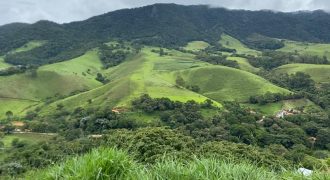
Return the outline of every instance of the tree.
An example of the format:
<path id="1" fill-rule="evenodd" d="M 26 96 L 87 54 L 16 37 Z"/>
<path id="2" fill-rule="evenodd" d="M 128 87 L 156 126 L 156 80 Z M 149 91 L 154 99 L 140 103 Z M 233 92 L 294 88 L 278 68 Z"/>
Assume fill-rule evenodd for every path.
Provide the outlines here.
<path id="1" fill-rule="evenodd" d="M 7 116 L 7 120 L 11 120 L 13 116 L 14 115 L 12 111 L 8 111 L 4 114 Z"/>
<path id="2" fill-rule="evenodd" d="M 181 76 L 177 76 L 176 81 L 176 85 L 182 87 L 186 86 L 185 85 L 185 82 L 183 78 Z"/>

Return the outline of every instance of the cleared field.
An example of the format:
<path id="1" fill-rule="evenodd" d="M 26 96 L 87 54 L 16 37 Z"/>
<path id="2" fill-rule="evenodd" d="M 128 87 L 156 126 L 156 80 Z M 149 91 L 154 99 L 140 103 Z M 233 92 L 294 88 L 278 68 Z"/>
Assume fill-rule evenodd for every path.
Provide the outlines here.
<path id="1" fill-rule="evenodd" d="M 7 148 L 11 147 L 11 142 L 16 138 L 20 140 L 27 141 L 29 143 L 37 143 L 42 141 L 46 141 L 49 140 L 54 137 L 54 135 L 50 135 L 35 133 L 16 133 L 18 134 L 14 134 L 6 135 L 2 140 L 5 146 L 5 148 Z"/>
<path id="2" fill-rule="evenodd" d="M 16 115 L 21 116 L 24 111 L 24 110 L 34 106 L 38 104 L 38 102 L 26 100 L 12 99 L 10 99 L 0 98 L 0 120 L 6 117 L 5 114 L 7 111 L 11 111 Z"/>
<path id="3" fill-rule="evenodd" d="M 255 67 L 250 64 L 246 58 L 236 57 L 228 57 L 227 60 L 229 60 L 236 61 L 239 65 L 240 69 L 246 71 L 253 73 L 257 72 L 261 69 Z"/>
<path id="4" fill-rule="evenodd" d="M 219 43 L 223 46 L 227 48 L 234 49 L 236 49 L 237 53 L 240 54 L 254 55 L 255 56 L 261 54 L 260 52 L 249 48 L 243 44 L 238 40 L 226 34 L 222 34 Z"/>
<path id="5" fill-rule="evenodd" d="M 319 83 L 329 83 L 330 81 L 330 65 L 323 65 L 305 64 L 290 64 L 282 66 L 281 66 L 276 69 L 275 68 L 275 72 L 293 74 L 297 72 L 303 72 L 310 75 L 313 80 Z"/>
<path id="6" fill-rule="evenodd" d="M 264 79 L 251 73 L 235 69 L 222 66 L 206 66 L 208 67 L 194 68 L 195 69 L 181 71 L 173 74 L 174 77 L 180 75 L 186 80 L 186 84 L 191 85 L 198 85 L 201 89 L 200 93 L 206 96 L 219 102 L 226 101 L 230 101 L 234 100 L 242 102 L 247 101 L 250 96 L 255 95 L 261 95 L 267 92 L 285 93 L 289 93 L 289 91 L 282 88 L 276 86 Z"/>
<path id="7" fill-rule="evenodd" d="M 293 41 L 285 40 L 285 46 L 277 51 L 290 52 L 295 52 L 301 54 L 313 55 L 322 57 L 325 56 L 330 60 L 330 44 L 326 44 L 310 43 Z"/>
<path id="8" fill-rule="evenodd" d="M 31 41 L 27 43 L 21 47 L 14 50 L 9 53 L 17 53 L 22 52 L 29 51 L 36 48 L 40 47 L 46 43 L 46 41 Z"/>
<path id="9" fill-rule="evenodd" d="M 196 51 L 204 50 L 205 49 L 209 46 L 211 45 L 206 42 L 202 41 L 194 41 L 189 43 L 188 43 L 186 47 L 184 47 L 185 50 Z"/>
<path id="10" fill-rule="evenodd" d="M 4 58 L 2 57 L 0 57 L 0 69 L 10 67 L 10 64 L 7 64 L 5 61 L 4 63 Z"/>
<path id="11" fill-rule="evenodd" d="M 319 107 L 312 102 L 306 99 L 299 99 L 297 100 L 288 100 L 282 101 L 275 103 L 270 103 L 265 105 L 251 104 L 243 104 L 243 106 L 252 108 L 261 112 L 268 115 L 274 115 L 281 110 L 284 109 L 288 110 L 289 109 L 303 109 L 304 112 L 308 112 L 314 109 L 319 109 Z"/>

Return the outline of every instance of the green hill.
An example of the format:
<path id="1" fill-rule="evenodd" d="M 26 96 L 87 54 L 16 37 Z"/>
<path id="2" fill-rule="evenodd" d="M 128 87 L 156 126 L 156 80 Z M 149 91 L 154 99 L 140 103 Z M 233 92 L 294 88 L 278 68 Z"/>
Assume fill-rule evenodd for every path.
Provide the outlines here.
<path id="1" fill-rule="evenodd" d="M 249 48 L 238 40 L 233 37 L 226 34 L 222 34 L 219 43 L 224 47 L 232 49 L 235 49 L 238 54 L 256 55 L 260 54 L 261 53 L 257 51 Z"/>
<path id="2" fill-rule="evenodd" d="M 167 76 L 167 75 L 176 70 L 189 69 L 193 67 L 204 66 L 212 66 L 209 64 L 194 60 L 193 56 L 191 55 L 172 50 L 166 50 L 170 55 L 161 57 L 156 53 L 150 51 L 154 48 L 148 47 L 150 48 L 144 48 L 140 54 L 121 64 L 104 72 L 105 75 L 110 79 L 110 83 L 103 86 L 56 102 L 46 107 L 43 111 L 46 112 L 51 112 L 56 108 L 57 104 L 62 104 L 67 108 L 71 110 L 78 106 L 84 107 L 87 106 L 111 106 L 130 106 L 130 102 L 143 94 L 149 94 L 150 96 L 155 98 L 160 97 L 167 97 L 173 100 L 183 101 L 194 100 L 198 102 L 203 102 L 208 98 L 204 96 L 186 89 L 176 87 L 174 83 L 163 78 L 163 75 Z"/>
<path id="3" fill-rule="evenodd" d="M 281 73 L 285 73 L 292 74 L 298 72 L 303 72 L 309 74 L 313 80 L 319 83 L 329 83 L 330 81 L 330 65 L 323 65 L 305 64 L 287 64 L 289 65 L 285 65 L 278 67 L 279 68 L 275 69 L 275 72 Z"/>
<path id="4" fill-rule="evenodd" d="M 101 83 L 95 80 L 96 74 L 97 72 L 101 72 L 102 64 L 98 58 L 97 51 L 90 51 L 78 58 L 63 62 L 42 66 L 38 69 L 36 75 L 32 75 L 28 73 L 18 74 L 7 76 L 0 76 L 0 98 L 5 98 L 7 99 L 2 99 L 0 117 L 3 117 L 4 113 L 2 111 L 12 110 L 16 113 L 22 112 L 29 107 L 36 104 L 38 102 L 45 102 L 46 99 L 59 97 L 62 96 L 67 96 L 78 91 L 84 91 L 93 89 L 102 85 Z"/>
<path id="5" fill-rule="evenodd" d="M 246 71 L 253 73 L 255 73 L 259 71 L 260 69 L 255 67 L 250 64 L 246 58 L 238 57 L 228 57 L 227 60 L 229 60 L 236 61 L 238 64 L 240 69 Z"/>
<path id="6" fill-rule="evenodd" d="M 243 71 L 231 68 L 220 66 L 210 66 L 206 67 L 195 68 L 190 70 L 185 70 L 178 73 L 173 74 L 173 76 L 181 75 L 186 81 L 187 85 L 198 85 L 201 89 L 200 93 L 217 101 L 229 101 L 236 100 L 242 102 L 247 101 L 250 96 L 257 95 L 262 95 L 267 92 L 282 93 L 289 93 L 289 91 L 282 88 L 276 86 L 272 84 L 266 80 L 256 75 Z"/>
<path id="7" fill-rule="evenodd" d="M 301 42 L 285 40 L 284 44 L 286 45 L 282 48 L 277 51 L 290 52 L 294 52 L 305 55 L 310 55 L 322 57 L 325 56 L 329 59 L 330 59 L 330 44 L 312 43 L 305 42 Z"/>
<path id="8" fill-rule="evenodd" d="M 189 42 L 186 47 L 184 47 L 185 50 L 196 51 L 198 51 L 203 50 L 209 46 L 211 45 L 206 42 L 202 41 L 192 41 L 194 42 Z"/>

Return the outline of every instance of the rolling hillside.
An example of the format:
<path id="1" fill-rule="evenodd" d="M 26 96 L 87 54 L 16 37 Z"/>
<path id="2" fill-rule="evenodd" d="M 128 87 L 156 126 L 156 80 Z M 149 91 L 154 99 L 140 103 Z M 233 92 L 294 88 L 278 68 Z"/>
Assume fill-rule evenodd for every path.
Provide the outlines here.
<path id="1" fill-rule="evenodd" d="M 288 64 L 275 69 L 275 72 L 281 73 L 285 73 L 292 74 L 298 72 L 303 72 L 309 74 L 313 80 L 319 83 L 329 83 L 330 81 L 330 65 L 323 65 L 305 64 Z"/>
<path id="2" fill-rule="evenodd" d="M 4 116 L 5 112 L 9 110 L 13 111 L 15 115 L 18 115 L 31 106 L 44 102 L 48 99 L 54 99 L 69 95 L 75 92 L 84 91 L 92 89 L 103 85 L 95 79 L 97 72 L 101 72 L 102 64 L 98 58 L 97 51 L 88 51 L 85 55 L 78 58 L 63 62 L 43 66 L 38 69 L 36 75 L 32 75 L 28 73 L 19 74 L 8 76 L 0 76 L 0 88 L 1 108 L 0 117 Z"/>
<path id="3" fill-rule="evenodd" d="M 285 45 L 284 47 L 278 50 L 278 51 L 289 52 L 294 52 L 300 54 L 306 55 L 310 55 L 322 57 L 325 56 L 329 59 L 330 59 L 330 44 L 312 43 L 305 42 L 301 42 L 285 40 L 285 42 L 284 40 Z"/>
<path id="4" fill-rule="evenodd" d="M 262 95 L 268 92 L 279 93 L 289 93 L 289 91 L 278 87 L 274 85 L 262 78 L 253 74 L 243 71 L 231 68 L 220 66 L 212 66 L 208 67 L 195 68 L 191 70 L 185 70 L 178 73 L 185 79 L 187 84 L 192 85 L 198 85 L 201 89 L 200 93 L 204 95 L 220 102 L 223 101 L 233 101 L 233 100 L 241 102 L 247 101 L 250 96 L 257 95 Z"/>
<path id="5" fill-rule="evenodd" d="M 232 49 L 235 49 L 238 54 L 256 55 L 260 54 L 261 53 L 257 51 L 249 48 L 238 40 L 233 37 L 223 33 L 221 36 L 219 43 L 224 47 Z"/>

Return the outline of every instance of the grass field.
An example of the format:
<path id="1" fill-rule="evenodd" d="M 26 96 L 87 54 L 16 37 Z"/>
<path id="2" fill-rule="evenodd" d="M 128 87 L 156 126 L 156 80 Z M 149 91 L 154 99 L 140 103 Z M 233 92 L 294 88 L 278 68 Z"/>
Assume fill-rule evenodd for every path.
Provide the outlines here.
<path id="1" fill-rule="evenodd" d="M 238 40 L 226 34 L 222 34 L 219 43 L 223 46 L 227 48 L 234 49 L 236 49 L 237 53 L 240 54 L 254 55 L 255 56 L 261 54 L 260 52 L 249 48 L 243 44 Z"/>
<path id="2" fill-rule="evenodd" d="M 11 66 L 9 65 L 11 64 L 6 64 L 8 63 L 4 62 L 4 58 L 2 57 L 0 57 L 0 69 L 6 68 Z"/>
<path id="3" fill-rule="evenodd" d="M 183 49 L 193 51 L 198 51 L 206 49 L 206 48 L 211 45 L 206 42 L 202 41 L 194 41 L 189 43 L 188 43 L 186 47 Z"/>
<path id="4" fill-rule="evenodd" d="M 227 60 L 230 60 L 235 61 L 239 64 L 239 68 L 242 70 L 247 71 L 253 73 L 255 73 L 259 71 L 260 69 L 255 67 L 250 64 L 246 58 L 236 57 L 228 57 Z"/>
<path id="5" fill-rule="evenodd" d="M 102 85 L 103 84 L 95 80 L 97 72 L 102 72 L 102 64 L 99 59 L 96 51 L 88 51 L 85 55 L 71 60 L 53 64 L 43 66 L 38 69 L 36 78 L 26 73 L 0 77 L 0 96 L 1 100 L 0 107 L 0 119 L 3 113 L 10 109 L 18 114 L 23 111 L 28 107 L 35 105 L 36 101 L 43 101 L 47 98 L 59 95 L 66 96 L 71 94 L 72 92 L 90 90 Z"/>
<path id="6" fill-rule="evenodd" d="M 14 113 L 15 117 L 16 115 L 19 116 L 23 115 L 23 114 L 25 110 L 30 108 L 38 104 L 38 102 L 26 100 L 9 99 L 1 98 L 0 99 L 0 120 L 6 117 L 5 114 L 7 111 L 11 111 Z"/>
<path id="7" fill-rule="evenodd" d="M 275 68 L 275 72 L 293 74 L 297 72 L 303 72 L 309 74 L 313 80 L 319 83 L 329 83 L 330 81 L 330 65 L 323 65 L 305 64 L 290 64 L 282 66 L 281 66 L 276 69 Z"/>
<path id="8" fill-rule="evenodd" d="M 23 141 L 26 141 L 31 144 L 37 143 L 43 141 L 47 141 L 54 137 L 54 135 L 50 135 L 34 133 L 19 133 L 15 134 L 5 135 L 2 141 L 4 144 L 5 148 L 7 148 L 11 147 L 11 142 L 16 138 Z"/>
<path id="9" fill-rule="evenodd" d="M 239 179 L 266 180 L 290 179 L 294 180 L 303 179 L 313 179 L 324 180 L 328 179 L 326 172 L 314 172 L 310 177 L 306 178 L 301 174 L 293 170 L 285 171 L 275 171 L 270 168 L 260 167 L 253 163 L 250 163 L 244 160 L 238 161 L 216 158 L 203 158 L 190 160 L 185 162 L 177 159 L 164 158 L 153 164 L 146 165 L 137 162 L 125 152 L 120 150 L 107 148 L 98 148 L 89 153 L 79 157 L 70 158 L 66 162 L 41 170 L 30 171 L 25 175 L 24 179 L 70 179 L 74 180 L 83 179 L 159 179 L 163 180 L 167 179 L 176 180 L 199 180 L 203 179 L 234 180 Z"/>
<path id="10" fill-rule="evenodd" d="M 326 44 L 312 43 L 301 42 L 285 40 L 285 46 L 277 51 L 290 52 L 296 52 L 300 54 L 302 54 L 313 55 L 322 57 L 325 56 L 330 60 L 330 44 Z"/>
<path id="11" fill-rule="evenodd" d="M 14 50 L 8 53 L 13 53 L 11 54 L 18 53 L 32 50 L 36 48 L 40 47 L 46 43 L 46 41 L 31 41 L 27 43 L 21 47 Z"/>

